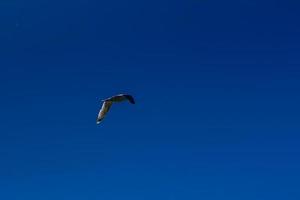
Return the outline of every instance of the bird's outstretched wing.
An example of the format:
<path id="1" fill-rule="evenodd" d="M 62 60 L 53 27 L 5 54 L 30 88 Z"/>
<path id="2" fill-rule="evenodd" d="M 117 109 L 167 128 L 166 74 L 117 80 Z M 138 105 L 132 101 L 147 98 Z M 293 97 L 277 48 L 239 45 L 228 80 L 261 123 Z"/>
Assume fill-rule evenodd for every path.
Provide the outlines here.
<path id="1" fill-rule="evenodd" d="M 107 99 L 105 99 L 106 102 L 106 100 L 116 103 L 125 101 L 129 101 L 131 104 L 135 104 L 135 100 L 134 100 L 133 96 L 126 94 L 119 94 L 114 96 L 113 96 Z"/>
<path id="2" fill-rule="evenodd" d="M 104 101 L 102 107 L 99 112 L 96 123 L 98 124 L 102 121 L 106 114 L 109 110 L 112 104 L 112 102 L 110 101 Z"/>

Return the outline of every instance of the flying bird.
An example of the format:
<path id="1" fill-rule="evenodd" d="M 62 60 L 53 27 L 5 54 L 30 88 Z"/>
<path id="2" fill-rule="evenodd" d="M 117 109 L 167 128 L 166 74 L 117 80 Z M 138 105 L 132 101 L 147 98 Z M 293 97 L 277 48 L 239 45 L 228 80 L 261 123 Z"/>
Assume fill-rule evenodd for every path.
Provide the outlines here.
<path id="1" fill-rule="evenodd" d="M 135 104 L 135 100 L 134 99 L 131 95 L 127 94 L 119 94 L 106 99 L 102 100 L 103 103 L 98 115 L 96 122 L 98 124 L 103 120 L 113 103 L 119 102 L 128 101 L 132 104 Z"/>

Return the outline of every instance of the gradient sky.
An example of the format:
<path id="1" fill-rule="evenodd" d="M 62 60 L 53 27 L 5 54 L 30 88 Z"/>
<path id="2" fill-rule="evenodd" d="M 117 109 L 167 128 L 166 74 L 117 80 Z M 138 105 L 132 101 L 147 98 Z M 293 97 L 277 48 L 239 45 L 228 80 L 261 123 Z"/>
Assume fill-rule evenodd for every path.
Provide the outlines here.
<path id="1" fill-rule="evenodd" d="M 300 41 L 300 1 L 234 0 L 230 1 L 212 0 L 159 1 L 117 0 L 112 1 L 80 0 L 69 1 L 37 0 L 11 0 L 0 2 L 0 89 L 1 93 L 0 104 L 0 199 L 7 200 L 120 200 L 200 200 L 267 200 L 300 200 Z M 121 92 L 129 93 L 135 96 L 137 105 L 117 104 L 98 127 L 95 122 L 100 106 L 100 100 Z"/>

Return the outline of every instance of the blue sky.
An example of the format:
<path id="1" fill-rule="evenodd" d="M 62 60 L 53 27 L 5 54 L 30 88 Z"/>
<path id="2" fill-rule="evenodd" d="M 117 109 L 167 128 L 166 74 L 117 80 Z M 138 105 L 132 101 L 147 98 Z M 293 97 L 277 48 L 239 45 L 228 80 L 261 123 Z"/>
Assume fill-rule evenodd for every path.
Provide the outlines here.
<path id="1" fill-rule="evenodd" d="M 104 1 L 23 1 L 12 0 L 0 3 L 1 46 L 0 91 L 1 124 L 0 135 L 0 198 L 7 200 L 21 199 L 40 200 L 54 199 L 95 200 L 185 199 L 230 200 L 300 199 L 300 158 L 300 110 L 299 9 L 300 3 L 296 1 L 207 1 Z M 101 125 L 97 126 L 95 122 L 101 99 L 123 92 L 135 95 L 137 105 L 115 105 Z"/>

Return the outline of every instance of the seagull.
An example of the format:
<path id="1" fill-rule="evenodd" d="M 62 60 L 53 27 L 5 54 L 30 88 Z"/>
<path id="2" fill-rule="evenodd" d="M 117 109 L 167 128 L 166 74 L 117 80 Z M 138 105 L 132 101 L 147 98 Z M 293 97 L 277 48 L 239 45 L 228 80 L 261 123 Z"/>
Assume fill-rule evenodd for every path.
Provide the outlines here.
<path id="1" fill-rule="evenodd" d="M 109 110 L 113 103 L 119 102 L 128 101 L 132 104 L 135 104 L 135 100 L 134 99 L 131 95 L 127 94 L 119 94 L 114 96 L 113 96 L 106 99 L 102 100 L 103 103 L 98 115 L 96 122 L 98 124 L 102 121 Z"/>

